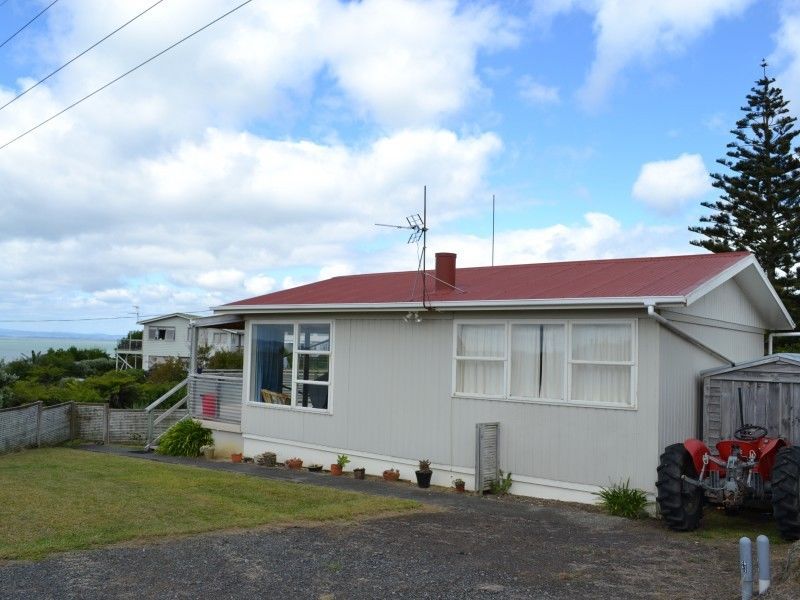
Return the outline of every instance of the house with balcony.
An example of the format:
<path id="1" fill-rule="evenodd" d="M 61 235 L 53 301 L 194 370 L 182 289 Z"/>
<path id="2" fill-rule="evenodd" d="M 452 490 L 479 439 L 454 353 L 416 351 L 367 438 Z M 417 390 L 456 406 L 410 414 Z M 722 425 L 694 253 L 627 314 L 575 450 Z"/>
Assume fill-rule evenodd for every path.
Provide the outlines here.
<path id="1" fill-rule="evenodd" d="M 214 431 L 217 448 L 242 449 L 246 455 L 274 451 L 280 460 L 296 456 L 307 462 L 330 464 L 342 452 L 373 475 L 397 467 L 403 478 L 412 479 L 418 458 L 431 459 L 435 484 L 448 485 L 457 477 L 482 490 L 485 459 L 491 456 L 504 471 L 513 473 L 512 493 L 591 503 L 600 487 L 623 481 L 653 493 L 658 456 L 666 445 L 698 435 L 702 416 L 699 372 L 763 356 L 765 332 L 794 329 L 794 323 L 753 256 L 746 252 L 466 268 L 456 268 L 455 254 L 437 253 L 435 270 L 344 276 L 222 305 L 211 316 L 194 319 L 187 345 L 196 350 L 205 330 L 232 330 L 243 334 L 244 367 L 242 372 L 197 372 L 194 352 L 190 352 L 189 411 Z"/>

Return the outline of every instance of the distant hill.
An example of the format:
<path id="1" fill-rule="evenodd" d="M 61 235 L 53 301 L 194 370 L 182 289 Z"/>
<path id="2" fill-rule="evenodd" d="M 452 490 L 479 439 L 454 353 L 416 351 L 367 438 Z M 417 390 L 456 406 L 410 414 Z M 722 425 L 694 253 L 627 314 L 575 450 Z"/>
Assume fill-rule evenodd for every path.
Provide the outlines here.
<path id="1" fill-rule="evenodd" d="M 54 332 L 28 331 L 5 329 L 0 329 L 0 338 L 43 338 L 68 339 L 115 340 L 125 336 L 123 334 L 82 333 L 70 332 Z"/>

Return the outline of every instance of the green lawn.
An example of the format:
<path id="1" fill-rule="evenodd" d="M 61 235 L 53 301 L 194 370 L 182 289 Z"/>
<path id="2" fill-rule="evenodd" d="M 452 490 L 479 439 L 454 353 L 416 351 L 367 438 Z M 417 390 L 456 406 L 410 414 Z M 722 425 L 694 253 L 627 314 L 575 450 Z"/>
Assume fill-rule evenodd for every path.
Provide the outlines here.
<path id="1" fill-rule="evenodd" d="M 259 525 L 319 522 L 413 510 L 420 507 L 419 503 L 356 493 L 343 492 L 321 487 L 272 481 L 249 476 L 60 448 L 25 451 L 0 457 L 0 559 L 36 559 L 53 552 L 97 546 L 120 541 Z"/>
<path id="2" fill-rule="evenodd" d="M 755 542 L 756 537 L 762 534 L 767 535 L 772 544 L 789 544 L 779 534 L 772 515 L 765 510 L 749 509 L 741 509 L 736 515 L 726 515 L 721 508 L 707 504 L 704 508 L 704 515 L 699 528 L 691 533 L 696 537 L 709 540 L 736 541 L 743 536 L 749 537 Z"/>

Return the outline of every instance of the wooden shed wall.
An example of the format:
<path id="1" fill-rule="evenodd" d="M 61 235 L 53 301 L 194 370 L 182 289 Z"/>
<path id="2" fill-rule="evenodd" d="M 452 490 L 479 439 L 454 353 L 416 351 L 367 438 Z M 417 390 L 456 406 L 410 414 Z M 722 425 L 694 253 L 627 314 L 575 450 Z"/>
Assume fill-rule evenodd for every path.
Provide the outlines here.
<path id="1" fill-rule="evenodd" d="M 730 438 L 740 425 L 738 398 L 738 388 L 742 389 L 744 419 L 746 423 L 764 426 L 768 429 L 768 435 L 784 437 L 794 444 L 800 444 L 800 366 L 785 362 L 779 361 L 705 377 L 703 383 L 704 410 L 703 423 L 704 441 L 712 446 L 721 439 Z"/>

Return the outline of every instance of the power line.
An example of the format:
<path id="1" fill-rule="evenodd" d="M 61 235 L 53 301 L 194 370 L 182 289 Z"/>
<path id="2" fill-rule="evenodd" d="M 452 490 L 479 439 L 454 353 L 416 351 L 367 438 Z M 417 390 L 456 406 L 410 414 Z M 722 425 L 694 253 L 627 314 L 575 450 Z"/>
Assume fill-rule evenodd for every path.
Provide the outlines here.
<path id="1" fill-rule="evenodd" d="M 0 2 L 0 8 L 6 4 L 9 0 L 2 0 L 2 2 Z"/>
<path id="2" fill-rule="evenodd" d="M 78 100 L 74 102 L 55 114 L 0 146 L 0 151 L 29 134 L 105 89 L 174 48 L 225 18 L 253 1 L 254 0 L 245 0 L 245 1 L 191 33 L 117 77 Z"/>
<path id="3" fill-rule="evenodd" d="M 24 25 L 8 38 L 0 44 L 0 48 L 1 48 L 14 38 L 31 24 L 54 5 L 59 0 L 53 0 L 52 2 L 32 18 Z"/>
<path id="4" fill-rule="evenodd" d="M 164 1 L 165 0 L 159 0 L 123 24 L 118 27 L 101 39 L 87 48 L 34 84 L 23 91 L 1 106 L 0 110 L 2 110 L 38 86 L 93 49 L 117 33 Z"/>

